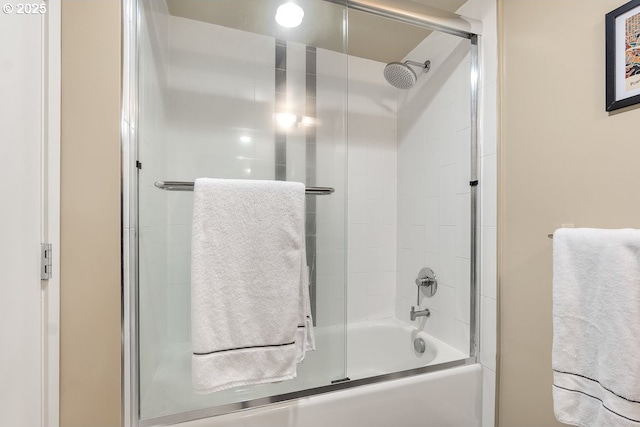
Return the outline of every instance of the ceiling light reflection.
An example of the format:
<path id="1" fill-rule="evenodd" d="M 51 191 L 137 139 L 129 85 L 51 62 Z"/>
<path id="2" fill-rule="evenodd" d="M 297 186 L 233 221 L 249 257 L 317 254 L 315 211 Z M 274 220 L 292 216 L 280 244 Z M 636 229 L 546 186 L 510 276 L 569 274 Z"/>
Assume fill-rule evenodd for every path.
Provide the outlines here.
<path id="1" fill-rule="evenodd" d="M 294 3 L 289 2 L 285 3 L 278 7 L 275 18 L 276 22 L 280 25 L 287 28 L 292 28 L 296 27 L 300 25 L 302 21 L 304 16 L 304 12 L 302 8 L 298 5 Z"/>
<path id="2" fill-rule="evenodd" d="M 275 116 L 277 124 L 281 127 L 286 128 L 290 128 L 297 124 L 298 119 L 296 115 L 291 113 L 277 113 Z"/>

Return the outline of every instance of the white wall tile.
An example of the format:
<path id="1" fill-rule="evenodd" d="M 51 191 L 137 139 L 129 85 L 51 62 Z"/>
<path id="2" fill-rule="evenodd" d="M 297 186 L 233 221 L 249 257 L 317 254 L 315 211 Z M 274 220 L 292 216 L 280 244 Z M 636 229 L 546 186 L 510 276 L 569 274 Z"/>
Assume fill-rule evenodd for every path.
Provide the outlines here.
<path id="1" fill-rule="evenodd" d="M 348 301 L 347 310 L 347 322 L 351 323 L 365 320 L 369 318 L 368 307 L 366 303 L 366 299 L 358 300 L 359 301 L 351 300 Z"/>
<path id="2" fill-rule="evenodd" d="M 456 175 L 455 164 L 451 164 L 440 167 L 440 173 L 439 196 L 441 197 L 456 196 Z"/>
<path id="3" fill-rule="evenodd" d="M 171 225 L 167 226 L 167 247 L 166 249 L 167 259 L 163 261 L 167 263 L 167 280 L 169 285 L 180 283 L 190 283 L 190 277 L 191 243 L 191 226 L 190 225 Z"/>
<path id="4" fill-rule="evenodd" d="M 167 308 L 167 293 L 168 289 L 166 264 L 167 256 L 166 252 L 167 234 L 166 228 L 161 226 L 143 227 L 139 229 L 139 274 L 140 288 L 138 297 L 140 309 L 139 315 L 140 319 L 140 332 L 141 385 L 142 389 L 150 385 L 156 369 L 160 362 L 168 341 L 167 320 L 166 316 Z"/>
<path id="5" fill-rule="evenodd" d="M 349 224 L 355 223 L 364 224 L 368 223 L 367 222 L 368 212 L 368 205 L 366 199 L 351 199 L 351 197 L 348 201 L 349 210 L 348 208 Z M 349 177 L 349 189 L 353 188 L 352 185 L 354 176 Z"/>
<path id="6" fill-rule="evenodd" d="M 371 320 L 374 319 L 378 319 L 385 316 L 383 316 L 384 305 L 383 302 L 382 295 L 369 295 L 366 297 L 367 311 L 367 318 Z"/>
<path id="7" fill-rule="evenodd" d="M 439 209 L 440 207 L 440 225 L 456 225 L 456 215 L 455 184 L 455 164 L 440 167 Z"/>
<path id="8" fill-rule="evenodd" d="M 182 343 L 190 341 L 190 318 L 191 309 L 190 288 L 189 283 L 183 283 L 168 286 L 167 301 L 167 313 L 168 339 L 170 343 Z"/>
<path id="9" fill-rule="evenodd" d="M 456 132 L 456 194 L 469 193 L 470 191 L 470 179 L 471 149 L 470 151 L 471 143 L 471 135 L 470 128 L 466 128 Z"/>
<path id="10" fill-rule="evenodd" d="M 410 249 L 405 249 L 403 248 L 398 250 L 398 265 L 397 286 L 399 295 L 405 298 L 415 298 L 416 293 L 413 286 L 411 286 L 412 281 L 411 279 L 413 274 L 411 270 L 413 259 L 413 251 Z"/>
<path id="11" fill-rule="evenodd" d="M 398 276 L 398 295 L 402 297 L 397 307 L 399 318 L 411 307 L 401 307 L 402 300 L 411 301 L 412 288 L 404 283 L 412 283 L 420 268 L 427 266 L 434 270 L 444 290 L 426 302 L 434 311 L 434 317 L 428 321 L 431 328 L 453 346 L 456 338 L 456 318 L 460 317 L 469 323 L 469 286 L 456 289 L 460 268 L 468 274 L 468 268 L 459 267 L 457 257 L 469 257 L 469 236 L 470 218 L 469 207 L 470 130 L 469 116 L 470 104 L 468 56 L 455 56 L 460 42 L 445 36 L 428 37 L 416 50 L 424 49 L 435 55 L 430 73 L 434 76 L 440 73 L 448 76 L 436 85 L 428 85 L 428 81 L 422 80 L 408 92 L 402 92 L 399 96 L 398 125 L 398 221 L 399 225 Z M 423 110 L 416 110 L 417 98 L 422 101 Z M 422 239 L 416 239 L 416 232 L 424 231 Z M 448 55 L 455 51 L 454 57 L 448 61 Z M 465 322 L 460 321 L 458 336 L 462 326 Z M 445 70 L 437 67 L 452 67 Z M 422 251 L 421 258 L 415 255 Z M 461 312 L 464 305 L 467 313 Z"/>
<path id="12" fill-rule="evenodd" d="M 429 252 L 425 252 L 423 255 L 423 265 L 430 268 L 435 272 L 440 271 L 440 263 L 439 254 L 437 253 Z M 436 276 L 439 278 L 438 274 L 436 272 Z"/>
<path id="13" fill-rule="evenodd" d="M 367 242 L 368 238 L 367 236 L 368 228 L 368 224 L 354 223 L 350 225 L 348 231 L 349 235 L 348 238 L 348 242 L 349 248 L 358 249 L 364 249 L 368 247 Z"/>
<path id="14" fill-rule="evenodd" d="M 358 140 L 354 139 L 349 140 L 348 159 L 348 166 L 349 174 L 356 175 L 366 175 L 368 170 L 367 155 L 367 151 L 365 145 L 366 141 Z M 356 126 L 351 124 L 349 131 L 350 134 L 356 132 Z"/>
<path id="15" fill-rule="evenodd" d="M 497 232 L 496 227 L 483 226 L 481 229 L 481 249 L 480 253 L 481 263 L 481 289 L 482 295 L 491 298 L 496 299 L 497 297 L 496 287 L 497 283 L 497 262 L 496 258 L 497 250 Z"/>
<path id="16" fill-rule="evenodd" d="M 483 86 L 488 86 L 497 83 L 498 75 L 498 42 L 496 33 L 497 31 L 497 13 L 495 0 L 479 0 L 479 9 L 477 19 L 481 19 L 483 22 L 484 33 L 481 42 L 481 53 L 480 57 L 482 73 Z"/>
<path id="17" fill-rule="evenodd" d="M 488 297 L 481 297 L 481 331 L 480 354 L 481 363 L 488 368 L 495 372 L 496 368 L 496 348 L 497 342 L 496 337 L 497 333 L 496 316 L 496 300 Z"/>
<path id="18" fill-rule="evenodd" d="M 373 224 L 366 224 L 366 235 L 364 238 L 365 243 L 368 248 L 379 248 L 384 246 L 384 234 L 385 228 L 379 223 L 375 223 Z"/>
<path id="19" fill-rule="evenodd" d="M 383 231 L 381 231 L 382 239 L 381 247 L 390 248 L 395 248 L 397 240 L 397 231 L 396 226 L 390 225 L 386 225 L 383 220 L 383 225 L 379 228 Z"/>
<path id="20" fill-rule="evenodd" d="M 358 301 L 364 308 L 358 307 L 354 318 L 378 318 L 395 311 L 395 298 L 382 298 L 384 285 L 382 278 L 393 283 L 387 289 L 395 287 L 396 267 L 396 246 L 399 241 L 408 246 L 413 237 L 410 228 L 405 229 L 402 237 L 398 239 L 396 224 L 397 181 L 396 176 L 396 161 L 409 166 L 410 159 L 406 157 L 401 158 L 396 155 L 396 114 L 395 89 L 388 85 L 383 77 L 384 64 L 355 57 L 348 57 L 350 82 L 348 90 L 348 125 L 349 129 L 348 174 L 349 207 L 348 212 L 350 257 L 349 272 L 365 271 L 370 279 L 366 292 L 369 298 Z M 376 99 L 375 103 L 370 102 L 372 98 Z"/>
<path id="21" fill-rule="evenodd" d="M 469 354 L 470 344 L 470 328 L 469 324 L 457 320 L 455 321 L 454 342 L 454 347 L 465 354 Z"/>
<path id="22" fill-rule="evenodd" d="M 366 319 L 368 315 L 367 307 L 366 303 L 367 299 L 366 284 L 366 275 L 364 272 L 360 273 L 349 273 L 349 277 L 347 289 L 348 301 L 348 315 L 349 321 L 356 321 Z"/>
<path id="23" fill-rule="evenodd" d="M 428 302 L 426 306 L 430 308 L 430 314 L 429 318 L 419 318 L 412 322 L 417 328 L 421 324 L 425 325 L 421 328 L 429 334 L 439 339 L 444 340 L 441 334 L 441 327 L 440 312 L 435 309 L 431 309 Z M 406 310 L 406 313 L 402 313 L 399 317 L 404 320 L 409 319 L 410 308 Z"/>
<path id="24" fill-rule="evenodd" d="M 471 201 L 470 194 L 458 194 L 455 198 L 455 212 L 456 217 L 455 222 L 456 227 L 455 236 L 456 256 L 466 258 L 470 258 L 470 248 L 471 242 L 470 238 L 471 226 L 471 208 L 470 203 Z"/>
<path id="25" fill-rule="evenodd" d="M 385 248 L 365 248 L 364 251 L 366 255 L 367 263 L 367 271 L 386 271 L 391 270 L 388 262 L 385 258 Z M 386 263 L 388 267 L 384 267 Z"/>
<path id="26" fill-rule="evenodd" d="M 368 218 L 368 224 L 374 224 L 379 226 L 383 226 L 384 222 L 382 208 L 385 203 L 388 203 L 388 201 L 380 199 L 368 199 L 366 202 L 369 217 Z"/>
<path id="27" fill-rule="evenodd" d="M 456 258 L 455 297 L 455 318 L 464 323 L 469 324 L 470 322 L 471 296 L 470 289 L 470 260 L 465 258 Z"/>
<path id="28" fill-rule="evenodd" d="M 368 263 L 366 256 L 366 252 L 363 250 L 353 249 L 349 249 L 348 266 L 348 271 L 351 273 L 363 273 L 367 271 L 367 267 Z"/>
<path id="29" fill-rule="evenodd" d="M 435 104 L 441 107 L 446 107 L 451 106 L 455 103 L 456 97 L 456 83 L 454 79 L 448 79 L 442 86 L 438 88 L 438 93 L 436 99 Z M 454 120 L 454 114 L 447 115 L 447 119 Z"/>
<path id="30" fill-rule="evenodd" d="M 455 291 L 453 287 L 443 285 L 439 285 L 437 292 L 440 294 L 439 311 L 438 337 L 447 343 L 455 344 L 455 319 L 454 315 L 455 307 Z M 428 306 L 429 302 L 425 300 L 422 304 Z"/>
<path id="31" fill-rule="evenodd" d="M 490 155 L 481 158 L 481 176 L 479 184 L 481 188 L 480 192 L 482 200 L 481 201 L 481 225 L 486 226 L 491 226 L 496 227 L 497 225 L 497 155 Z"/>
<path id="32" fill-rule="evenodd" d="M 440 182 L 441 180 L 439 164 L 437 153 L 438 148 L 440 144 L 440 139 L 434 140 L 426 140 L 426 152 L 423 161 L 424 168 L 423 195 L 425 197 L 436 197 L 440 195 Z"/>
<path id="33" fill-rule="evenodd" d="M 348 298 L 357 301 L 364 301 L 366 294 L 367 279 L 367 275 L 365 272 L 359 273 L 353 273 L 349 273 L 349 284 L 347 292 Z"/>
<path id="34" fill-rule="evenodd" d="M 438 258 L 439 262 L 439 271 L 436 272 L 440 282 L 446 285 L 453 286 L 455 282 L 455 226 L 441 226 L 440 230 Z"/>
<path id="35" fill-rule="evenodd" d="M 455 79 L 456 87 L 455 120 L 455 130 L 458 131 L 469 127 L 471 122 L 471 114 L 470 77 L 470 56 L 468 53 L 457 68 Z"/>
<path id="36" fill-rule="evenodd" d="M 440 239 L 439 234 L 440 220 L 439 197 L 433 197 L 425 199 L 425 251 L 430 252 L 438 252 Z"/>
<path id="37" fill-rule="evenodd" d="M 426 248 L 425 227 L 421 226 L 414 225 L 410 227 L 410 246 L 415 252 L 421 256 L 425 252 Z"/>
<path id="38" fill-rule="evenodd" d="M 368 176 L 366 192 L 367 199 L 371 201 L 381 201 L 385 200 L 385 196 L 384 189 L 385 182 L 388 178 L 381 175 L 372 171 L 385 169 L 383 165 L 379 168 L 368 168 L 367 170 Z"/>
<path id="39" fill-rule="evenodd" d="M 481 115 L 480 138 L 481 143 L 479 149 L 481 156 L 488 156 L 497 153 L 497 108 L 496 83 L 491 83 L 481 88 L 479 92 L 481 105 L 480 106 Z"/>
<path id="40" fill-rule="evenodd" d="M 382 249 L 384 262 L 381 265 L 382 272 L 392 272 L 397 270 L 396 247 L 383 247 Z M 415 253 L 417 258 L 421 257 L 420 253 L 416 251 Z"/>
<path id="41" fill-rule="evenodd" d="M 356 200 L 366 200 L 366 195 L 367 193 L 366 189 L 367 187 L 366 183 L 367 179 L 366 175 L 360 175 L 350 174 L 349 179 L 348 186 L 349 184 L 348 193 L 348 197 L 349 201 Z"/>
<path id="42" fill-rule="evenodd" d="M 454 164 L 456 160 L 455 156 L 456 152 L 456 148 L 455 144 L 456 140 L 456 111 L 454 103 L 441 108 L 439 112 L 440 141 L 438 156 L 440 166 L 444 166 Z"/>
<path id="43" fill-rule="evenodd" d="M 385 289 L 386 281 L 390 279 L 395 283 L 395 272 L 390 272 L 381 274 L 377 272 L 369 272 L 365 273 L 365 277 L 366 283 L 365 288 L 367 296 L 378 295 L 382 295 Z M 388 277 L 384 275 L 389 273 L 392 277 Z"/>

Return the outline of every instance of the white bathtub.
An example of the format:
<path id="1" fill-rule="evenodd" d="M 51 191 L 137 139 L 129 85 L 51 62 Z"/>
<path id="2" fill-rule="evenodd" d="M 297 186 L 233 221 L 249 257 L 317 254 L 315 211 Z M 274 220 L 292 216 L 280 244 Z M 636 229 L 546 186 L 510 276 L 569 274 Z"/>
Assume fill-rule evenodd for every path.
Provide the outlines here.
<path id="1" fill-rule="evenodd" d="M 478 363 L 364 385 L 218 416 L 177 424 L 181 427 L 373 427 L 477 427 L 481 426 L 482 369 Z M 464 358 L 464 354 L 403 322 L 393 318 L 379 321 L 360 322 L 349 326 L 348 335 L 348 377 L 353 380 L 430 365 L 434 365 Z M 417 337 L 423 338 L 427 349 L 422 355 L 414 350 L 413 341 Z"/>
<path id="2" fill-rule="evenodd" d="M 351 380 L 380 375 L 463 359 L 467 356 L 454 348 L 422 331 L 417 330 L 412 325 L 394 318 L 376 320 L 353 323 L 348 326 L 347 361 L 347 373 Z M 415 351 L 413 342 L 417 338 L 421 338 L 425 343 L 425 352 L 421 354 Z"/>

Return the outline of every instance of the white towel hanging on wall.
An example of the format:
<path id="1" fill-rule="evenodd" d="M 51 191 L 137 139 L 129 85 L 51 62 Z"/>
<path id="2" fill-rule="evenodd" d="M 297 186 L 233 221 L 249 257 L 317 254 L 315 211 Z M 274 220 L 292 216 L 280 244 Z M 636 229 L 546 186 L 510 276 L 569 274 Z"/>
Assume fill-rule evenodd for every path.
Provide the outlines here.
<path id="1" fill-rule="evenodd" d="M 640 427 L 640 230 L 630 229 L 609 230 L 580 228 L 576 229 L 557 229 L 553 236 L 553 343 L 552 362 L 554 374 L 553 394 L 555 415 L 559 421 L 572 425 L 587 427 Z"/>

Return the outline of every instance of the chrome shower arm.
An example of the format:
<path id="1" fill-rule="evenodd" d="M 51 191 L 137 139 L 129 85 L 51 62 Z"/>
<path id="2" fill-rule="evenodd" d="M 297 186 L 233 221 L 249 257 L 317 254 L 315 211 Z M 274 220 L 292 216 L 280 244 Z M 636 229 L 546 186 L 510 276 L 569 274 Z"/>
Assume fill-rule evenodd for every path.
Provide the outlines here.
<path id="1" fill-rule="evenodd" d="M 403 63 L 410 65 L 422 68 L 424 72 L 425 72 L 429 71 L 431 63 L 429 59 L 427 61 L 423 63 L 415 61 L 409 60 L 407 60 Z"/>

